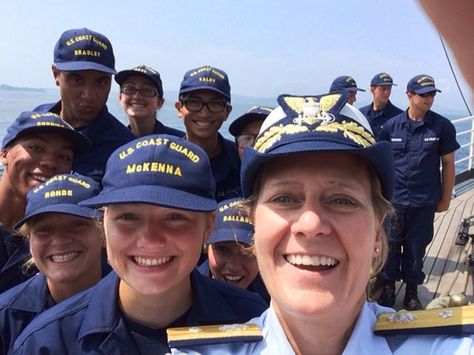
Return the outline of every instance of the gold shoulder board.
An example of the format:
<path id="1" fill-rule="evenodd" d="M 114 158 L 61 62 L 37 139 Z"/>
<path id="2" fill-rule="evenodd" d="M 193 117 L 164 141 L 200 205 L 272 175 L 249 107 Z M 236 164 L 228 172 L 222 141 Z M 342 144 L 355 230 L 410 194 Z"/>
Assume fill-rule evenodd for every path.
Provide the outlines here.
<path id="1" fill-rule="evenodd" d="M 454 307 L 447 308 L 413 311 L 409 312 L 405 311 L 385 313 L 380 314 L 376 323 L 374 333 L 377 335 L 421 335 L 472 335 L 474 332 L 474 305 Z"/>

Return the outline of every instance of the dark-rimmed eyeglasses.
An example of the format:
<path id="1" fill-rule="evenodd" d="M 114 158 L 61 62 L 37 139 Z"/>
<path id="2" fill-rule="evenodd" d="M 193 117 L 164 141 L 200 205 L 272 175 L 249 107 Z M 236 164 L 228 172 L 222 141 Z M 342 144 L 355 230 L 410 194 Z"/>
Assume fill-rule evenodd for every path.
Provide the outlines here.
<path id="1" fill-rule="evenodd" d="M 225 110 L 228 105 L 229 104 L 225 101 L 213 101 L 205 102 L 201 100 L 197 99 L 184 99 L 180 101 L 184 104 L 184 105 L 188 111 L 193 112 L 200 112 L 203 108 L 205 105 L 210 113 L 221 113 Z"/>
<path id="2" fill-rule="evenodd" d="M 435 97 L 436 95 L 436 91 L 431 91 L 433 92 L 429 92 L 421 94 L 416 94 L 419 95 L 421 97 L 425 97 L 423 98 L 430 97 Z"/>
<path id="3" fill-rule="evenodd" d="M 243 134 L 238 136 L 237 136 L 235 140 L 239 148 L 243 149 L 244 148 L 253 146 L 253 145 L 255 142 L 257 135 Z"/>
<path id="4" fill-rule="evenodd" d="M 157 91 L 151 88 L 141 88 L 139 89 L 133 86 L 129 85 L 125 85 L 120 87 L 120 90 L 122 94 L 133 96 L 131 95 L 135 95 L 138 91 L 143 97 L 153 97 L 157 95 Z"/>

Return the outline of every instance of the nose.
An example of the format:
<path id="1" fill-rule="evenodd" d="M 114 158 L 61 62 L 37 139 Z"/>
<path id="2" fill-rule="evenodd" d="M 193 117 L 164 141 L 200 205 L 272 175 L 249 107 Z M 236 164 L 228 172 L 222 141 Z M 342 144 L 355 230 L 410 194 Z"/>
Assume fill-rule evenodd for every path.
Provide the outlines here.
<path id="1" fill-rule="evenodd" d="M 328 218 L 321 207 L 311 207 L 309 206 L 304 208 L 301 213 L 296 219 L 293 223 L 291 229 L 294 235 L 308 238 L 321 237 L 327 236 L 331 231 L 331 226 Z"/>
<path id="2" fill-rule="evenodd" d="M 57 172 L 59 164 L 59 158 L 56 153 L 57 152 L 51 152 L 47 151 L 49 152 L 44 152 L 44 154 L 41 159 L 40 163 L 40 167 L 43 169 L 54 173 Z"/>
<path id="3" fill-rule="evenodd" d="M 149 248 L 152 245 L 164 245 L 166 242 L 166 236 L 161 232 L 159 227 L 157 224 L 149 222 L 144 222 L 137 231 L 138 235 L 137 243 L 139 247 Z"/>
<path id="4" fill-rule="evenodd" d="M 84 85 L 83 89 L 82 90 L 82 97 L 87 100 L 93 100 L 96 96 L 96 92 L 95 88 L 91 85 Z"/>

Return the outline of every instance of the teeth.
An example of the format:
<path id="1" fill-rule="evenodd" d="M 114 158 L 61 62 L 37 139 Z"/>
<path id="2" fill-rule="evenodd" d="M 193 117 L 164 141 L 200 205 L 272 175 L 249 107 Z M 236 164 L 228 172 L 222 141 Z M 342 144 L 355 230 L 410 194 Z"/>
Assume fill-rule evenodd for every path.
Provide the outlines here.
<path id="1" fill-rule="evenodd" d="M 78 255 L 80 253 L 76 252 L 71 252 L 71 253 L 59 255 L 55 255 L 51 256 L 52 261 L 58 263 L 68 262 L 69 261 L 75 259 Z"/>
<path id="2" fill-rule="evenodd" d="M 202 121 L 194 121 L 197 126 L 204 127 L 208 127 L 212 125 L 213 123 L 214 122 Z"/>
<path id="3" fill-rule="evenodd" d="M 159 258 L 157 259 L 147 258 L 139 256 L 135 256 L 134 258 L 133 256 L 134 261 L 140 266 L 152 266 L 161 265 L 169 262 L 172 258 L 171 256 Z"/>
<path id="4" fill-rule="evenodd" d="M 36 180 L 43 182 L 44 182 L 48 179 L 46 177 L 38 175 L 32 175 L 32 177 Z"/>
<path id="5" fill-rule="evenodd" d="M 224 278 L 230 281 L 237 281 L 243 278 L 243 276 L 239 275 L 225 275 Z"/>
<path id="6" fill-rule="evenodd" d="M 330 257 L 322 256 L 297 255 L 286 255 L 286 259 L 290 264 L 294 265 L 317 266 L 334 266 L 339 262 L 335 259 Z"/>

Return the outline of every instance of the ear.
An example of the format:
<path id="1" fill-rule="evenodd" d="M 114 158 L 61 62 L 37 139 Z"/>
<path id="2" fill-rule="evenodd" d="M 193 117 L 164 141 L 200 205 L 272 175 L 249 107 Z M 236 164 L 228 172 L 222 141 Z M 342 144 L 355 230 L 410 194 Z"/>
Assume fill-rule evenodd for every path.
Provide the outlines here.
<path id="1" fill-rule="evenodd" d="M 178 100 L 176 101 L 175 102 L 175 107 L 177 111 L 178 115 L 178 117 L 182 118 L 182 119 L 184 118 L 183 107 L 182 103 Z"/>
<path id="2" fill-rule="evenodd" d="M 8 164 L 7 158 L 8 150 L 9 149 L 5 148 L 0 151 L 0 162 L 6 167 Z"/>
<path id="3" fill-rule="evenodd" d="M 164 104 L 165 100 L 164 98 L 158 98 L 157 101 L 157 110 L 160 110 Z"/>
<path id="4" fill-rule="evenodd" d="M 215 212 L 211 212 L 207 213 L 205 224 L 205 228 L 202 242 L 203 244 L 207 241 L 209 236 L 211 233 L 212 232 L 215 220 Z"/>
<path id="5" fill-rule="evenodd" d="M 55 80 L 56 86 L 59 86 L 59 78 L 61 71 L 57 69 L 58 68 L 54 65 L 56 64 L 52 64 L 52 70 L 53 76 Z"/>
<path id="6" fill-rule="evenodd" d="M 226 121 L 229 116 L 232 110 L 232 105 L 229 104 L 226 109 L 226 117 L 225 119 Z"/>
<path id="7" fill-rule="evenodd" d="M 384 229 L 384 222 L 386 217 L 386 213 L 381 220 L 375 231 L 376 233 L 374 244 L 374 248 L 373 255 L 374 258 L 379 256 L 382 249 L 382 238 L 384 238 L 383 227 Z"/>

